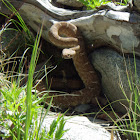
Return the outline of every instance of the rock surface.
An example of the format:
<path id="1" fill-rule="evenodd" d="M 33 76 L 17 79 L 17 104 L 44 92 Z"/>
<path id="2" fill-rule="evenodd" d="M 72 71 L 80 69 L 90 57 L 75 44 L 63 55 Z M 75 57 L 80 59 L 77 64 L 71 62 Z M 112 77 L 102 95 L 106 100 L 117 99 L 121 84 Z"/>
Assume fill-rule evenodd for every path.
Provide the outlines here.
<path id="1" fill-rule="evenodd" d="M 138 0 L 131 1 L 133 0 L 129 1 L 133 3 L 134 3 L 135 7 L 140 11 L 140 1 Z"/>
<path id="2" fill-rule="evenodd" d="M 132 91 L 130 90 L 127 76 L 126 72 L 128 72 L 130 80 L 132 75 L 133 79 L 134 80 L 135 80 L 134 84 L 137 83 L 137 87 L 139 82 L 140 76 L 140 60 L 138 59 L 136 59 L 136 63 L 137 69 L 136 67 L 137 72 L 137 76 L 135 79 L 135 71 L 134 58 L 125 58 L 118 53 L 116 51 L 104 48 L 102 48 L 95 51 L 91 54 L 91 60 L 94 66 L 101 74 L 101 80 L 104 94 L 105 94 L 110 101 L 114 101 L 122 99 L 126 99 L 122 92 L 121 88 L 119 87 L 122 87 L 125 92 L 125 93 L 130 100 L 130 95 L 132 95 Z M 122 106 L 118 101 L 113 104 L 113 105 L 117 111 L 121 111 L 122 113 L 126 112 L 126 110 L 124 106 Z M 126 101 L 122 103 L 125 104 L 128 108 L 128 105 Z M 131 70 L 131 75 L 130 73 Z M 125 64 L 126 62 L 126 66 Z M 131 82 L 132 84 L 132 81 Z"/>
<path id="3" fill-rule="evenodd" d="M 80 113 L 84 113 L 85 112 L 89 109 L 90 109 L 90 105 L 88 104 L 82 104 L 77 106 L 76 106 L 74 110 L 75 111 Z"/>
<path id="4" fill-rule="evenodd" d="M 8 54 L 9 56 L 16 52 L 16 54 L 21 55 L 22 55 L 25 50 L 26 42 L 26 40 L 29 44 L 29 40 L 26 37 L 25 33 L 23 31 L 22 33 L 16 30 L 8 29 L 10 30 L 6 30 L 2 33 L 1 37 L 0 48 L 2 49 L 2 53 L 3 51 L 7 57 Z"/>
<path id="5" fill-rule="evenodd" d="M 66 120 L 67 118 L 66 123 L 64 128 L 65 130 L 69 129 L 64 135 L 62 138 L 62 139 L 69 140 L 109 140 L 111 139 L 111 135 L 110 132 L 109 132 L 104 128 L 100 125 L 94 122 L 91 122 L 87 117 L 81 116 L 72 116 L 70 117 L 65 117 Z M 54 119 L 55 118 L 51 116 L 47 116 L 44 120 L 43 125 L 42 127 L 46 127 L 46 132 L 49 128 L 49 126 Z M 116 137 L 115 136 L 113 140 L 120 140 L 120 139 Z"/>

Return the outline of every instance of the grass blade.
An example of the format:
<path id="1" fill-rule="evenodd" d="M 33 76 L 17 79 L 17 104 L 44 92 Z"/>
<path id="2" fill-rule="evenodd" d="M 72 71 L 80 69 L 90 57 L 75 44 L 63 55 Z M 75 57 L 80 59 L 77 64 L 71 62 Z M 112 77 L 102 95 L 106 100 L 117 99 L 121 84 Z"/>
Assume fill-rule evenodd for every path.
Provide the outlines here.
<path id="1" fill-rule="evenodd" d="M 31 109 L 32 103 L 31 96 L 32 92 L 31 92 L 33 84 L 33 77 L 34 73 L 37 60 L 38 53 L 38 49 L 40 38 L 41 38 L 42 28 L 41 28 L 40 32 L 35 41 L 35 43 L 33 49 L 31 60 L 30 64 L 29 73 L 27 84 L 27 91 L 26 104 L 27 108 L 26 113 L 26 119 L 25 134 L 25 140 L 29 139 L 28 138 L 28 133 L 30 125 L 31 115 Z"/>

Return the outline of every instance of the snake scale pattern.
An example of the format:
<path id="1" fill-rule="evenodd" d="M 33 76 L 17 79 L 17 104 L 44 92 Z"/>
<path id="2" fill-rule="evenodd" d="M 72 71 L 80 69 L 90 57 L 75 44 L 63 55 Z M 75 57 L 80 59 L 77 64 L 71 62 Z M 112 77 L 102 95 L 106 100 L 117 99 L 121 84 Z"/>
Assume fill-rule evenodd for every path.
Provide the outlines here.
<path id="1" fill-rule="evenodd" d="M 49 39 L 51 43 L 60 48 L 63 49 L 62 53 L 62 57 L 66 59 L 68 59 L 72 58 L 74 65 L 79 75 L 85 86 L 85 88 L 78 91 L 75 91 L 71 93 L 67 96 L 59 96 L 54 98 L 53 101 L 54 105 L 56 105 L 61 107 L 65 107 L 75 106 L 79 104 L 83 104 L 88 103 L 93 99 L 96 97 L 98 97 L 100 92 L 100 84 L 99 79 L 93 67 L 90 63 L 88 59 L 87 54 L 85 48 L 84 40 L 80 32 L 76 26 L 70 23 L 64 22 L 58 22 L 53 25 L 52 26 L 49 31 Z"/>

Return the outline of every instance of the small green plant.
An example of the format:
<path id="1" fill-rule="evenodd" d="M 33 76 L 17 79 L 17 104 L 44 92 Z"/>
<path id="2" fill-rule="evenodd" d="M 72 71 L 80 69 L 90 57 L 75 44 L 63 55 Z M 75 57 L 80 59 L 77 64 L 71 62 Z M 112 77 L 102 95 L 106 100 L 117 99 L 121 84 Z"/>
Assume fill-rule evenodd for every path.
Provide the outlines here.
<path id="1" fill-rule="evenodd" d="M 41 126 L 44 120 L 44 119 L 48 113 L 52 100 L 51 101 L 49 106 L 46 111 L 45 109 L 44 111 L 44 106 L 39 105 L 39 104 L 43 99 L 44 101 L 44 97 L 42 98 L 37 97 L 37 94 L 31 95 L 31 99 L 30 101 L 31 103 L 30 118 L 29 122 L 26 122 L 27 115 L 26 112 L 27 108 L 26 103 L 26 97 L 27 99 L 26 92 L 26 86 L 24 87 L 18 87 L 18 86 L 15 81 L 12 83 L 6 84 L 10 86 L 2 86 L 4 87 L 0 89 L 1 94 L 0 99 L 1 99 L 0 106 L 1 110 L 0 111 L 0 127 L 4 129 L 4 134 L 0 135 L 3 139 L 9 138 L 14 140 L 18 140 L 25 139 L 23 140 L 31 139 L 29 140 L 51 139 L 61 139 L 61 138 L 66 130 L 64 130 L 65 121 L 63 115 L 59 115 L 57 119 L 53 121 L 48 132 L 46 132 L 45 128 L 42 128 Z M 26 138 L 26 136 L 25 129 L 27 125 L 28 127 L 28 134 Z M 40 120 L 39 118 L 38 116 L 40 116 Z"/>
<path id="2" fill-rule="evenodd" d="M 0 116 L 0 126 L 4 127 L 4 129 L 8 131 L 9 129 L 9 134 L 4 134 L 3 138 L 4 137 L 6 137 L 13 136 L 13 137 L 17 134 L 19 138 L 21 132 L 23 132 L 23 128 L 21 126 L 25 120 L 25 114 L 23 114 L 23 111 L 25 111 L 25 98 L 26 100 L 25 91 L 24 93 L 25 89 L 24 87 L 19 88 L 18 86 L 17 88 L 16 82 L 12 82 L 14 83 L 7 84 L 10 86 L 4 86 L 0 91 L 2 95 L 1 96 L 1 101 L 0 105 L 1 109 Z M 11 123 L 11 125 L 6 125 L 6 123 L 8 119 Z M 20 98 L 18 97 L 21 96 Z M 22 92 L 22 96 L 21 94 Z"/>
<path id="3" fill-rule="evenodd" d="M 20 74 L 25 55 L 28 49 L 26 49 L 21 59 L 18 72 L 19 76 L 9 81 L 8 75 L 6 75 L 2 74 L 0 82 L 0 87 L 1 85 L 0 92 L 0 109 L 1 107 L 0 114 L 0 127 L 2 127 L 4 131 L 5 130 L 3 134 L 0 134 L 0 136 L 4 139 L 22 140 L 20 139 L 29 140 L 38 140 L 43 139 L 41 140 L 53 138 L 57 140 L 57 139 L 61 139 L 65 131 L 64 128 L 65 123 L 64 116 L 58 116 L 57 120 L 53 121 L 48 132 L 47 133 L 43 127 L 42 129 L 42 124 L 50 108 L 52 102 L 51 98 L 50 104 L 45 112 L 44 111 L 44 106 L 39 104 L 47 97 L 47 90 L 45 95 L 41 97 L 38 97 L 36 93 L 32 95 L 33 81 L 33 76 L 39 55 L 40 50 L 39 47 L 40 37 L 41 39 L 42 27 L 41 30 L 37 36 L 36 41 L 35 39 L 34 45 L 30 45 L 32 50 L 32 54 L 31 58 L 27 84 L 24 86 L 20 87 L 20 81 L 21 79 Z M 19 21 L 20 22 L 10 19 L 8 20 L 13 21 L 15 21 L 13 23 L 17 25 L 18 30 L 19 30 L 18 26 L 22 27 L 25 32 L 26 32 L 28 37 L 30 37 L 30 33 L 26 25 L 19 14 L 13 6 L 6 0 L 2 0 L 3 3 L 18 17 Z M 4 66 L 4 61 L 6 64 L 12 57 L 11 55 L 11 58 L 6 60 L 3 60 L 1 64 L 1 72 L 5 71 L 2 67 Z M 5 26 L 0 33 L 4 32 L 8 27 L 9 26 Z M 11 76 L 14 77 L 13 73 L 11 73 Z M 6 23 L 10 23 L 9 21 Z M 10 70 L 9 73 L 10 75 Z M 40 120 L 39 118 L 40 115 Z"/>
<path id="4" fill-rule="evenodd" d="M 64 130 L 65 120 L 64 121 L 64 116 L 59 114 L 56 120 L 54 120 L 50 126 L 50 130 L 48 131 L 47 136 L 46 138 L 49 139 L 53 139 L 60 140 L 66 131 L 67 131 L 69 130 Z M 55 136 L 54 134 L 55 132 Z"/>
<path id="5" fill-rule="evenodd" d="M 95 9 L 98 7 L 101 7 L 99 6 L 104 5 L 110 2 L 111 2 L 113 1 L 105 0 L 77 0 L 80 1 L 82 3 L 84 3 L 82 4 L 86 6 L 88 10 Z M 116 4 L 125 5 L 130 1 L 128 0 L 124 0 L 123 4 L 122 2 L 116 2 Z"/>
<path id="6" fill-rule="evenodd" d="M 112 2 L 111 1 L 103 0 L 78 0 L 81 2 L 86 6 L 88 10 L 95 9 L 95 8 L 108 3 L 108 2 Z"/>

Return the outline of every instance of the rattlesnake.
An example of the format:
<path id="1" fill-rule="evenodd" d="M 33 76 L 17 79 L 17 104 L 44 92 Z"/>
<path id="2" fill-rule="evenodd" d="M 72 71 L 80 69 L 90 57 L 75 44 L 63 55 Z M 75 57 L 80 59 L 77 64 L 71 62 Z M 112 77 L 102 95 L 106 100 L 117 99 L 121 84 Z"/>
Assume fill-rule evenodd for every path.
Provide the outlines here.
<path id="1" fill-rule="evenodd" d="M 60 22 L 53 24 L 49 31 L 49 38 L 50 42 L 62 49 L 63 49 L 62 54 L 63 58 L 68 59 L 72 58 L 73 62 L 78 73 L 85 86 L 85 88 L 78 91 L 72 92 L 72 95 L 74 96 L 63 96 L 55 97 L 53 100 L 54 104 L 63 107 L 75 106 L 79 104 L 89 103 L 94 97 L 98 97 L 100 92 L 100 86 L 99 79 L 94 69 L 90 63 L 87 56 L 86 52 L 83 38 L 80 32 L 75 25 L 65 22 Z M 73 95 L 74 93 L 75 95 L 75 96 Z"/>

